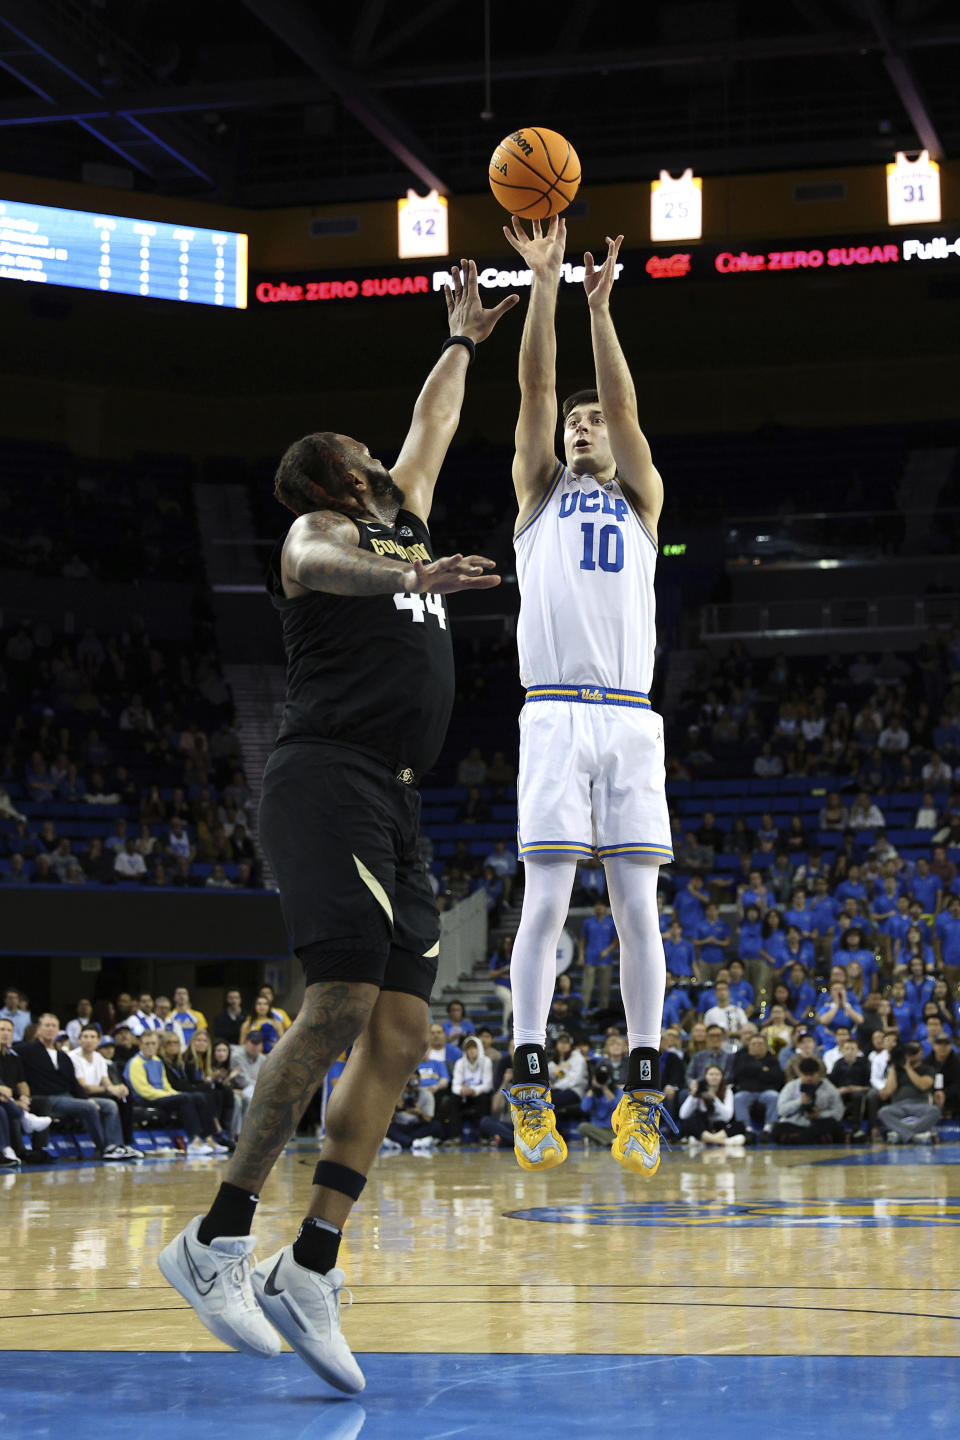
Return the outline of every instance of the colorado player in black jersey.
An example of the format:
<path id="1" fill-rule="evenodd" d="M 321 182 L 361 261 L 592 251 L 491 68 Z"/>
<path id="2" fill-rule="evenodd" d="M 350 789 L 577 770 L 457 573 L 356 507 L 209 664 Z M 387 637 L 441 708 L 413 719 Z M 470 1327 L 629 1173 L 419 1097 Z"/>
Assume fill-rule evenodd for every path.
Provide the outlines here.
<path id="1" fill-rule="evenodd" d="M 288 448 L 276 474 L 275 495 L 298 516 L 271 562 L 267 588 L 281 616 L 288 671 L 287 695 L 278 742 L 266 766 L 260 816 L 260 839 L 276 876 L 291 943 L 306 969 L 303 1008 L 261 1070 L 234 1156 L 208 1215 L 196 1217 L 159 1255 L 160 1269 L 213 1334 L 234 1348 L 259 1357 L 279 1354 L 281 1333 L 316 1372 L 342 1391 L 360 1391 L 365 1380 L 340 1330 L 339 1312 L 344 1273 L 335 1266 L 343 1226 L 360 1193 L 404 1087 L 427 1047 L 430 997 L 439 951 L 439 917 L 418 850 L 419 778 L 435 761 L 445 736 L 454 692 L 451 641 L 443 594 L 497 585 L 491 561 L 478 556 L 433 558 L 427 523 L 437 476 L 459 421 L 467 369 L 473 354 L 518 297 L 484 310 L 478 295 L 476 264 L 463 261 L 446 292 L 450 335 L 416 402 L 411 429 L 390 471 L 359 441 L 329 431 L 308 436 Z M 354 1046 L 328 1107 L 323 1157 L 315 1169 L 313 1199 L 296 1240 L 254 1269 L 252 1223 L 260 1189 L 328 1068 L 349 1046 Z"/>

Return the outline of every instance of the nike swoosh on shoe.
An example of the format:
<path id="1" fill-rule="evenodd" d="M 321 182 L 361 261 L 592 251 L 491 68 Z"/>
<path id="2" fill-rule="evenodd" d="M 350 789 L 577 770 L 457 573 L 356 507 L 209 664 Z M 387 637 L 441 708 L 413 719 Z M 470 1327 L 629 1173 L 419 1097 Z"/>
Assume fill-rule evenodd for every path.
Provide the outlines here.
<path id="1" fill-rule="evenodd" d="M 211 1276 L 204 1276 L 197 1267 L 190 1254 L 186 1239 L 181 1242 L 185 1261 L 198 1293 L 204 1296 L 209 1295 L 216 1281 L 216 1272 Z"/>

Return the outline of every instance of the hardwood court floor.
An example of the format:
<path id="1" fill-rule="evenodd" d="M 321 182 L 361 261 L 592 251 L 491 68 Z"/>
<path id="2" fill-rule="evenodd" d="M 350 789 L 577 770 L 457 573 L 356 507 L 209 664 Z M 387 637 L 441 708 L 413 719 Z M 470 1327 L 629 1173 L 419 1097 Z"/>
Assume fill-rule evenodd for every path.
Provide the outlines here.
<path id="1" fill-rule="evenodd" d="M 502 1356 L 525 1354 L 599 1356 L 957 1356 L 960 1351 L 960 1145 L 932 1149 L 751 1151 L 745 1154 L 673 1152 L 653 1182 L 634 1181 L 601 1150 L 573 1150 L 567 1165 L 547 1176 L 526 1175 L 507 1153 L 476 1150 L 380 1159 L 347 1233 L 341 1261 L 357 1299 L 344 1325 L 353 1350 L 369 1355 Z M 206 1208 L 223 1168 L 222 1161 L 177 1159 L 122 1165 L 65 1165 L 0 1177 L 0 1350 L 216 1353 L 223 1350 L 158 1274 L 154 1256 L 191 1216 Z M 309 1193 L 314 1152 L 291 1150 L 282 1158 L 263 1195 L 257 1218 L 258 1253 L 265 1256 L 292 1237 Z"/>

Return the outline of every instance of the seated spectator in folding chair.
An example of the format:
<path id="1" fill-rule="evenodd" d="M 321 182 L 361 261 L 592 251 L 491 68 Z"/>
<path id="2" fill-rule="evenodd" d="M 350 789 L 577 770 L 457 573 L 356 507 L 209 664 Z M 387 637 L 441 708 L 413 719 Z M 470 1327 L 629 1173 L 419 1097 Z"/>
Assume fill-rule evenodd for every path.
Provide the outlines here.
<path id="1" fill-rule="evenodd" d="M 778 1101 L 778 1118 L 772 1135 L 779 1144 L 790 1145 L 820 1143 L 842 1144 L 844 1139 L 842 1120 L 844 1112 L 843 1102 L 835 1087 L 822 1073 L 819 1061 L 806 1057 L 798 1062 L 798 1079 L 787 1081 L 780 1093 Z"/>
<path id="2" fill-rule="evenodd" d="M 272 1016 L 272 1007 L 269 999 L 265 994 L 260 994 L 254 999 L 253 1011 L 245 1018 L 240 1031 L 240 1044 L 254 1028 L 259 1031 L 263 1040 L 264 1053 L 268 1055 L 285 1032 L 281 1018 Z"/>
<path id="3" fill-rule="evenodd" d="M 43 1152 L 29 1152 L 24 1147 L 23 1134 L 38 1134 L 47 1130 L 52 1122 L 51 1117 L 34 1115 L 31 1110 L 30 1088 L 26 1081 L 22 1062 L 12 1047 L 13 1037 L 13 1022 L 5 1017 L 0 1022 L 0 1131 L 3 1137 L 0 1147 L 10 1165 L 29 1159 L 35 1153 L 42 1156 Z"/>
<path id="4" fill-rule="evenodd" d="M 862 1128 L 865 1118 L 871 1127 L 876 1121 L 876 1112 L 879 1105 L 879 1095 L 871 1086 L 871 1075 L 870 1062 L 860 1051 L 855 1038 L 849 1037 L 842 1042 L 842 1053 L 830 1070 L 831 1083 L 835 1086 L 843 1101 L 845 1119 L 852 1137 L 866 1139 Z"/>
<path id="5" fill-rule="evenodd" d="M 233 1064 L 233 1048 L 227 1040 L 221 1039 L 214 1043 L 211 1060 L 211 1075 L 215 1082 L 230 1089 L 232 1101 L 228 1131 L 229 1140 L 235 1142 L 239 1135 L 248 1104 L 241 1093 L 245 1087 L 245 1081 L 240 1069 Z"/>
<path id="6" fill-rule="evenodd" d="M 89 999 L 84 998 L 77 1002 L 76 1016 L 67 1022 L 66 1031 L 71 1042 L 71 1046 L 75 1048 L 79 1047 L 81 1030 L 89 1023 L 93 1023 L 95 1029 L 101 1034 L 101 1026 L 92 1021 L 92 1005 Z"/>
<path id="7" fill-rule="evenodd" d="M 934 1071 L 934 1082 L 933 1099 L 939 1110 L 942 1118 L 960 1118 L 960 1057 L 954 1044 L 948 1036 L 942 1034 L 933 1041 L 933 1054 L 930 1064 Z"/>
<path id="8" fill-rule="evenodd" d="M 194 1079 L 189 1065 L 186 1057 L 191 1053 L 190 1048 L 181 1052 L 177 1038 L 169 1033 L 160 1037 L 159 1056 L 172 1089 L 178 1093 L 188 1093 L 194 1098 L 200 1118 L 202 1138 L 210 1145 L 215 1153 L 223 1153 L 230 1148 L 221 1137 L 221 1133 L 216 1116 L 216 1106 L 213 1095 L 208 1089 Z"/>
<path id="9" fill-rule="evenodd" d="M 923 1062 L 922 1047 L 915 1040 L 891 1051 L 886 1080 L 881 1091 L 877 1120 L 889 1144 L 909 1143 L 930 1144 L 940 1118 L 940 1110 L 934 1101 L 934 1071 Z"/>
<path id="10" fill-rule="evenodd" d="M 153 1031 L 146 1031 L 140 1036 L 138 1053 L 125 1065 L 124 1077 L 134 1099 L 160 1111 L 162 1115 L 185 1130 L 188 1138 L 186 1149 L 189 1155 L 209 1155 L 214 1153 L 214 1148 L 201 1138 L 206 1118 L 197 1106 L 197 1097 L 185 1092 L 177 1092 L 171 1084 L 163 1063 L 158 1054 L 160 1035 Z"/>
<path id="11" fill-rule="evenodd" d="M 746 1047 L 734 1055 L 730 1078 L 734 1093 L 734 1117 L 748 1133 L 753 1125 L 755 1116 L 763 1134 L 770 1135 L 777 1120 L 777 1108 L 779 1093 L 785 1082 L 783 1071 L 775 1055 L 771 1052 L 763 1035 L 757 1034 L 750 1038 Z"/>
<path id="12" fill-rule="evenodd" d="M 603 1062 L 596 1066 L 580 1105 L 586 1119 L 578 1125 L 578 1134 L 587 1143 L 591 1142 L 607 1146 L 612 1145 L 615 1135 L 610 1121 L 619 1099 L 619 1087 L 612 1077 L 610 1067 Z"/>
<path id="13" fill-rule="evenodd" d="M 444 1138 L 456 1140 L 461 1139 L 465 1121 L 478 1121 L 490 1112 L 493 1087 L 493 1063 L 484 1053 L 475 1035 L 466 1035 L 464 1042 L 463 1053 L 454 1066 L 450 1090 L 444 1097 L 438 1118 L 443 1125 Z"/>
<path id="14" fill-rule="evenodd" d="M 223 1082 L 213 1073 L 213 1050 L 210 1034 L 201 1028 L 195 1032 L 190 1046 L 182 1053 L 181 1064 L 191 1090 L 206 1096 L 211 1109 L 213 1125 L 213 1138 L 220 1144 L 232 1150 L 233 1144 L 231 1139 L 234 1102 L 233 1087 Z"/>
<path id="15" fill-rule="evenodd" d="M 133 1116 L 129 1088 L 123 1083 L 114 1083 L 110 1076 L 106 1059 L 99 1051 L 101 1036 L 96 1026 L 91 1023 L 81 1029 L 78 1048 L 70 1052 L 70 1059 L 81 1087 L 88 1097 L 109 1097 L 116 1104 L 120 1118 L 124 1146 L 133 1158 L 141 1158 L 142 1152 L 133 1147 Z"/>
<path id="16" fill-rule="evenodd" d="M 106 1095 L 88 1096 L 81 1085 L 68 1055 L 57 1048 L 56 1042 L 60 1031 L 58 1018 L 47 1011 L 38 1018 L 36 1041 L 19 1045 L 17 1050 L 33 1100 L 31 1109 L 54 1117 L 78 1121 L 92 1140 L 100 1158 L 107 1160 L 123 1160 L 132 1158 L 124 1147 L 122 1127 L 116 1102 Z"/>
<path id="17" fill-rule="evenodd" d="M 435 1119 L 435 1096 L 431 1089 L 422 1085 L 419 1073 L 413 1073 L 397 1104 L 393 1118 L 386 1132 L 386 1139 L 398 1145 L 403 1149 L 427 1149 L 444 1138 L 443 1126 Z"/>

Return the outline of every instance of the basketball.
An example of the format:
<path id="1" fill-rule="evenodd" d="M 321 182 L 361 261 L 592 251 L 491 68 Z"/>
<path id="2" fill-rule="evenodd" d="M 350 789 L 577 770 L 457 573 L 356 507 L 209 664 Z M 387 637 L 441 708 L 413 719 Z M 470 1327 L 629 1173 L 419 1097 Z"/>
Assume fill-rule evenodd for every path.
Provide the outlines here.
<path id="1" fill-rule="evenodd" d="M 531 219 L 542 219 L 563 212 L 575 197 L 581 180 L 580 161 L 572 145 L 561 134 L 545 128 L 528 127 L 514 132 L 502 140 L 496 148 L 489 163 L 489 180 L 494 196 L 502 206 L 512 214 Z"/>

